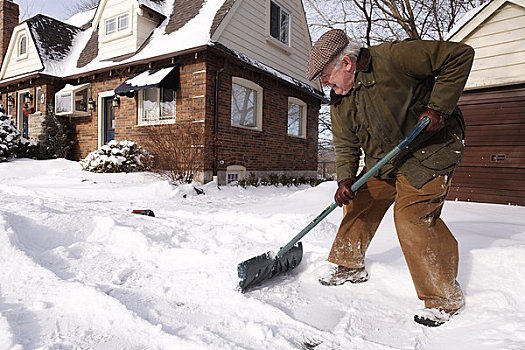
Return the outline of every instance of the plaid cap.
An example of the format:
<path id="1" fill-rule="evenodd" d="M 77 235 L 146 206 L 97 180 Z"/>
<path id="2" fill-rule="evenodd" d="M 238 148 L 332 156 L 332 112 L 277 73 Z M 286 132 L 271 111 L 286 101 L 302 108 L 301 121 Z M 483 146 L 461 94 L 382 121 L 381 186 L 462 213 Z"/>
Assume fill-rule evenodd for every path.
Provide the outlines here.
<path id="1" fill-rule="evenodd" d="M 307 70 L 306 74 L 309 81 L 311 81 L 318 77 L 329 62 L 342 51 L 345 46 L 349 43 L 349 39 L 343 30 L 337 29 L 333 29 L 323 34 L 314 45 L 311 51 L 307 66 Z"/>

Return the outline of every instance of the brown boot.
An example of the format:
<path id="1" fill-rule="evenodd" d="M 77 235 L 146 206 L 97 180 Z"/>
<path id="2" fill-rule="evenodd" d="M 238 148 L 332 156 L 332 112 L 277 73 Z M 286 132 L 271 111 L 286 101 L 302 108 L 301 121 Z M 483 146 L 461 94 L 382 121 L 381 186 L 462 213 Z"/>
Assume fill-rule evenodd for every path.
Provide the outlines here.
<path id="1" fill-rule="evenodd" d="M 319 278 L 320 283 L 326 286 L 336 286 L 341 285 L 347 282 L 356 283 L 360 283 L 368 281 L 368 274 L 364 267 L 362 268 L 350 268 L 343 266 L 336 266 L 330 273 L 328 276 Z"/>

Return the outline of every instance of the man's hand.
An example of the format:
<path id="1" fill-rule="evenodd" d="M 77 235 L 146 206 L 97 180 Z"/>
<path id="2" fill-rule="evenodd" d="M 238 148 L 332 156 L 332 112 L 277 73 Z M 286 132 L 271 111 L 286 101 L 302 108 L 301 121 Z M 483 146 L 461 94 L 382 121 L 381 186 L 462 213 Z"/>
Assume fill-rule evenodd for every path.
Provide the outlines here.
<path id="1" fill-rule="evenodd" d="M 357 192 L 352 192 L 351 188 L 352 184 L 356 181 L 349 179 L 348 179 L 340 182 L 339 182 L 337 191 L 336 192 L 334 198 L 335 201 L 338 206 L 348 205 L 349 204 L 351 200 L 355 199 Z"/>
<path id="2" fill-rule="evenodd" d="M 424 132 L 429 133 L 433 132 L 432 133 L 440 131 L 444 126 L 445 125 L 444 121 L 444 117 L 442 113 L 438 111 L 428 108 L 426 108 L 420 115 L 418 119 L 419 123 L 424 117 L 428 117 L 431 121 L 429 125 L 422 131 Z"/>

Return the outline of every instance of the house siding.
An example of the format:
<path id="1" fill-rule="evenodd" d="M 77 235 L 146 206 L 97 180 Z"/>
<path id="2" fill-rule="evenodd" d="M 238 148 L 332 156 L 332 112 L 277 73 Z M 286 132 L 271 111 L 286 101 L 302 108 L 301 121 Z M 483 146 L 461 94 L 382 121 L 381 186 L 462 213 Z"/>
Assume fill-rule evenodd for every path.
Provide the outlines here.
<path id="1" fill-rule="evenodd" d="M 98 30 L 99 30 L 99 55 L 100 59 L 104 59 L 116 57 L 135 52 L 137 49 L 137 32 L 138 14 L 132 1 L 128 0 L 108 0 L 104 8 L 104 11 L 101 17 Z M 122 36 L 117 33 L 106 37 L 105 32 L 105 21 L 108 19 L 125 13 L 129 14 L 129 20 L 130 32 Z"/>
<path id="2" fill-rule="evenodd" d="M 505 3 L 486 20 L 476 28 L 462 41 L 475 49 L 475 59 L 470 76 L 466 85 L 467 90 L 513 84 L 525 82 L 525 39 L 525 8 L 511 3 Z"/>
<path id="3" fill-rule="evenodd" d="M 309 52 L 310 40 L 305 33 L 307 33 L 304 23 L 301 19 L 305 15 L 301 13 L 302 7 L 294 0 L 275 0 L 291 13 L 291 20 L 290 49 L 286 50 L 266 39 L 267 25 L 267 12 L 268 0 L 254 1 L 247 1 L 243 0 L 235 11 L 235 15 L 227 23 L 216 39 L 220 43 L 234 50 L 241 52 L 254 59 L 293 77 L 309 85 L 319 88 L 306 79 L 305 73 Z"/>
<path id="4" fill-rule="evenodd" d="M 40 70 L 43 68 L 40 58 L 32 38 L 26 24 L 25 24 L 15 30 L 12 37 L 14 41 L 11 48 L 6 55 L 5 61 L 9 63 L 6 67 L 2 78 L 5 79 L 18 76 L 23 74 Z M 26 58 L 19 59 L 17 58 L 18 46 L 18 40 L 23 35 L 25 35 L 27 39 L 27 54 Z"/>

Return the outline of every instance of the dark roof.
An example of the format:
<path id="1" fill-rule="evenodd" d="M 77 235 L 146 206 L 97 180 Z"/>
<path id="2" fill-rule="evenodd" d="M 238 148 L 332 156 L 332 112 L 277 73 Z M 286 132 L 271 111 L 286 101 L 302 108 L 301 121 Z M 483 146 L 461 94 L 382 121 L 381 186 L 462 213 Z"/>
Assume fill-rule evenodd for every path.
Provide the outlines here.
<path id="1" fill-rule="evenodd" d="M 72 45 L 73 38 L 81 29 L 44 15 L 39 14 L 27 20 L 26 21 L 41 59 L 48 61 L 58 61 L 69 55 Z"/>
<path id="2" fill-rule="evenodd" d="M 204 0 L 177 0 L 173 6 L 173 10 L 170 16 L 169 21 L 166 27 L 166 33 L 169 34 L 178 30 L 197 15 L 201 9 L 204 3 Z"/>
<path id="3" fill-rule="evenodd" d="M 226 0 L 221 7 L 217 12 L 214 18 L 212 25 L 210 29 L 210 37 L 212 37 L 214 33 L 235 2 L 237 0 Z"/>
<path id="4" fill-rule="evenodd" d="M 82 51 L 78 59 L 77 64 L 77 68 L 81 68 L 85 66 L 98 56 L 98 30 L 94 30 L 92 34 L 86 45 Z"/>

